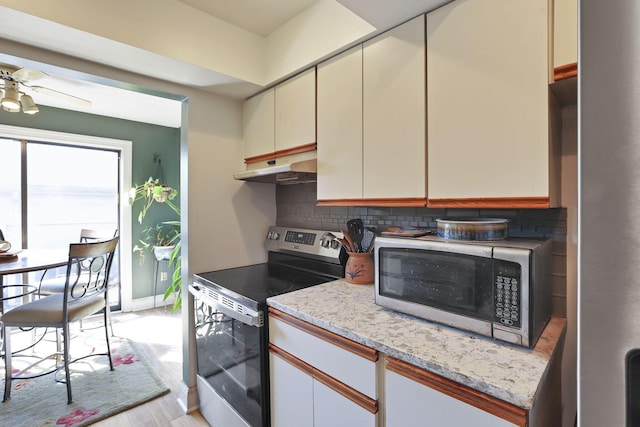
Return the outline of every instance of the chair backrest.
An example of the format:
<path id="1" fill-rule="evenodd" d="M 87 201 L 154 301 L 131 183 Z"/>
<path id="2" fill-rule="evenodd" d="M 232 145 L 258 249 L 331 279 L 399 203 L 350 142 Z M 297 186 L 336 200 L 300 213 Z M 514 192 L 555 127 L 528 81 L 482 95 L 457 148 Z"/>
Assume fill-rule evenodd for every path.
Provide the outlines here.
<path id="1" fill-rule="evenodd" d="M 116 229 L 114 233 L 109 234 L 104 230 L 81 229 L 79 242 L 84 243 L 99 240 L 108 240 L 112 238 L 117 236 L 118 230 Z"/>
<path id="2" fill-rule="evenodd" d="M 67 276 L 65 286 L 65 308 L 68 302 L 73 304 L 73 300 L 77 300 L 101 294 L 105 294 L 105 300 L 107 297 L 109 276 L 116 248 L 119 241 L 119 237 L 115 237 L 109 240 L 83 243 L 71 243 L 69 249 L 69 257 L 67 267 Z"/>

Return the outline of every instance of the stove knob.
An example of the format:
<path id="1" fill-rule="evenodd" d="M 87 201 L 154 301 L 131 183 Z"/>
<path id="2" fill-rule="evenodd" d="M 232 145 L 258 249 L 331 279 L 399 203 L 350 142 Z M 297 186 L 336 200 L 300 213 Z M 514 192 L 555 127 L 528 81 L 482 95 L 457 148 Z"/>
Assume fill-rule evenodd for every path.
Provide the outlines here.
<path id="1" fill-rule="evenodd" d="M 334 249 L 338 249 L 340 246 L 340 242 L 337 240 L 332 240 L 331 243 L 331 248 Z"/>
<path id="2" fill-rule="evenodd" d="M 280 234 L 277 232 L 272 232 L 272 234 L 271 239 L 274 240 L 278 240 L 280 238 Z"/>
<path id="3" fill-rule="evenodd" d="M 327 248 L 330 246 L 330 241 L 325 239 L 322 239 L 321 242 L 321 246 Z"/>

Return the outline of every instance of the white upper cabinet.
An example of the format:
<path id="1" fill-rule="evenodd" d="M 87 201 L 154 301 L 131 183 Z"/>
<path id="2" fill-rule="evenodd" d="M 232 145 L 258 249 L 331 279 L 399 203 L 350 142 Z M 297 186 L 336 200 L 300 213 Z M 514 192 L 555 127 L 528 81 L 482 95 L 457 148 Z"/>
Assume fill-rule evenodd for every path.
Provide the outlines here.
<path id="1" fill-rule="evenodd" d="M 317 130 L 318 134 L 317 163 L 317 200 L 336 199 L 362 199 L 362 143 L 362 46 L 359 45 L 317 66 L 318 89 L 317 97 L 318 107 L 318 115 Z"/>
<path id="2" fill-rule="evenodd" d="M 554 0 L 554 41 L 553 45 L 554 53 L 554 67 L 560 67 L 577 62 L 578 36 L 578 0 Z"/>
<path id="3" fill-rule="evenodd" d="M 276 86 L 275 91 L 275 152 L 286 150 L 305 145 L 316 143 L 316 72 L 314 67 Z"/>
<path id="4" fill-rule="evenodd" d="M 245 101 L 243 105 L 243 135 L 244 155 L 245 159 L 274 152 L 275 128 L 274 118 L 275 112 L 274 89 L 272 88 L 255 96 Z"/>
<path id="5" fill-rule="evenodd" d="M 455 1 L 427 14 L 428 194 L 430 207 L 477 207 L 544 208 L 559 204 L 559 158 L 556 129 L 550 124 L 557 112 L 549 93 L 549 84 L 551 76 L 548 16 L 548 0 L 476 0 L 472 1 Z"/>
<path id="6" fill-rule="evenodd" d="M 289 155 L 315 151 L 316 133 L 316 79 L 315 68 L 311 68 L 245 101 L 243 105 L 243 135 L 244 155 L 246 163 L 263 163 L 268 160 L 275 158 Z"/>
<path id="7" fill-rule="evenodd" d="M 426 202 L 426 129 L 424 16 L 420 16 L 353 48 L 318 66 L 318 203 L 322 205 L 425 206 Z"/>
<path id="8" fill-rule="evenodd" d="M 424 14 L 364 43 L 363 50 L 363 196 L 366 199 L 409 198 L 425 199 L 426 195 L 426 109 L 425 42 L 425 27 Z"/>

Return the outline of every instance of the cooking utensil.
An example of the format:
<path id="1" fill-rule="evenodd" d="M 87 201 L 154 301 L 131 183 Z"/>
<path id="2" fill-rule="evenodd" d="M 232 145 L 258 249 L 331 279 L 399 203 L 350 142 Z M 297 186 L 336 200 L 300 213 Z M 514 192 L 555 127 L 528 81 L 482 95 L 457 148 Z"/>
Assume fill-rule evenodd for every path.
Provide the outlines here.
<path id="1" fill-rule="evenodd" d="M 438 236 L 442 238 L 458 240 L 466 240 L 487 241 L 502 240 L 506 238 L 508 233 L 508 219 L 491 218 L 455 219 L 447 218 L 436 218 Z"/>
<path id="2" fill-rule="evenodd" d="M 354 243 L 355 252 L 363 252 L 362 247 L 362 241 L 364 233 L 364 225 L 361 219 L 354 219 L 347 221 L 347 228 L 350 235 Z"/>
<path id="3" fill-rule="evenodd" d="M 352 247 L 346 239 L 338 238 L 337 239 L 343 246 L 348 252 L 353 252 L 353 248 Z"/>
<path id="4" fill-rule="evenodd" d="M 362 251 L 365 252 L 370 252 L 373 248 L 373 246 L 375 238 L 375 233 L 370 229 L 369 228 L 365 228 L 362 243 Z"/>
<path id="5" fill-rule="evenodd" d="M 356 252 L 356 250 L 354 242 L 352 238 L 349 233 L 345 230 L 341 230 L 344 236 L 344 238 L 347 242 L 348 244 L 347 248 L 349 252 Z"/>

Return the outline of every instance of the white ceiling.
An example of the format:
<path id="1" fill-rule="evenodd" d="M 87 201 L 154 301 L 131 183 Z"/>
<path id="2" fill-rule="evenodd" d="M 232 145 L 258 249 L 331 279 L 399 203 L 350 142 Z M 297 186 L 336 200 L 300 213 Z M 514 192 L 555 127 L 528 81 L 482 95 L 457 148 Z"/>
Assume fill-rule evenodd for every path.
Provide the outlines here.
<path id="1" fill-rule="evenodd" d="M 243 98 L 258 91 L 261 87 L 231 75 L 226 75 L 211 69 L 165 56 L 70 27 L 23 12 L 19 10 L 25 3 L 18 1 L 0 0 L 0 62 L 42 70 L 48 73 L 52 78 L 37 84 L 91 100 L 93 105 L 89 108 L 61 103 L 58 99 L 36 94 L 32 95 L 37 104 L 173 127 L 180 127 L 181 100 L 171 99 L 133 91 L 123 85 L 104 84 L 100 78 L 79 80 L 67 71 L 3 53 L 1 49 L 2 38 L 103 64 L 147 76 L 238 98 Z M 186 5 L 211 16 L 227 25 L 232 25 L 261 37 L 267 36 L 277 30 L 306 9 L 321 2 L 337 2 L 377 28 L 382 30 L 452 0 L 204 0 L 165 0 L 165 5 L 170 3 Z M 157 5 L 156 0 L 136 0 L 151 10 Z M 50 6 L 47 0 L 41 0 L 43 9 Z M 331 31 L 331 22 L 327 22 L 327 29 Z M 96 19 L 92 16 L 83 22 Z"/>

